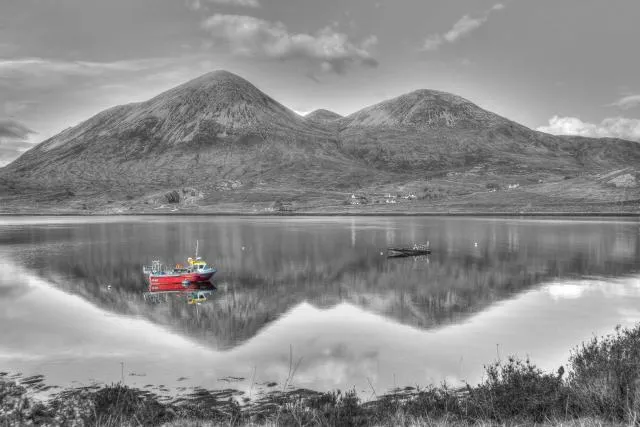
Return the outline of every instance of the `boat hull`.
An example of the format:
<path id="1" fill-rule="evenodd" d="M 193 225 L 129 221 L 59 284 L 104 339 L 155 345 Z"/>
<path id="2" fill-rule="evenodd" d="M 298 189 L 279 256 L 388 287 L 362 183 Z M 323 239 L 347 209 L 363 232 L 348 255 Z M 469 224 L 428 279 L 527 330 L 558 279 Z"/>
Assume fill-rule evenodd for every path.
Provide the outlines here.
<path id="1" fill-rule="evenodd" d="M 416 256 L 427 255 L 431 253 L 431 249 L 423 249 L 401 248 L 388 248 L 388 257 L 409 257 Z"/>

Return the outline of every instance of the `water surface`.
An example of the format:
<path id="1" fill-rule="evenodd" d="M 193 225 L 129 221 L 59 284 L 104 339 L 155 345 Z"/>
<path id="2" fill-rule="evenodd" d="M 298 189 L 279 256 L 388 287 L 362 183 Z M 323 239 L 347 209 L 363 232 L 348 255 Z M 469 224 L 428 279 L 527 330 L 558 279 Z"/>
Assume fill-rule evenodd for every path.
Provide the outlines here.
<path id="1" fill-rule="evenodd" d="M 0 370 L 45 375 L 52 385 L 124 382 L 132 385 L 181 390 L 185 387 L 236 388 L 254 394 L 269 381 L 320 390 L 355 388 L 361 393 L 383 392 L 394 386 L 425 385 L 445 380 L 454 385 L 480 381 L 483 365 L 512 354 L 530 358 L 547 370 L 565 363 L 571 348 L 595 334 L 610 333 L 617 324 L 632 325 L 640 319 L 640 224 L 636 220 L 477 218 L 339 218 L 128 217 L 112 218 L 4 218 L 0 220 L 0 326 Z M 156 305 L 145 301 L 141 266 L 157 257 L 175 264 L 192 254 L 197 239 L 202 256 L 218 268 L 214 298 L 200 305 L 187 305 L 184 299 L 172 298 Z M 387 259 L 385 247 L 428 242 L 434 252 L 426 257 Z"/>

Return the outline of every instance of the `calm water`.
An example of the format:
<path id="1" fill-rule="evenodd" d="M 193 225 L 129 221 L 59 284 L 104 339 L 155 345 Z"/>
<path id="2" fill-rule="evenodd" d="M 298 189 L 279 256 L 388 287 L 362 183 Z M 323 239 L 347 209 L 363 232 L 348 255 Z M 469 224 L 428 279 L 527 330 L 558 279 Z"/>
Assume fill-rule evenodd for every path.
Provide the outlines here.
<path id="1" fill-rule="evenodd" d="M 285 383 L 292 365 L 298 366 L 290 383 L 318 390 L 355 388 L 364 393 L 415 384 L 476 382 L 481 378 L 483 365 L 512 354 L 530 358 L 545 369 L 555 369 L 566 360 L 572 347 L 594 335 L 610 333 L 617 324 L 632 325 L 640 320 L 640 223 L 636 220 L 428 218 L 110 218 L 0 218 L 0 370 L 27 375 L 44 374 L 48 383 L 60 386 L 124 381 L 128 384 L 180 391 L 193 385 L 216 389 L 230 387 L 254 393 L 267 382 Z M 144 301 L 141 267 L 157 257 L 175 264 L 191 254 L 198 239 L 201 255 L 220 270 L 213 280 L 218 288 L 212 300 L 196 306 L 174 297 L 155 305 Z M 434 252 L 426 258 L 386 259 L 386 246 L 429 242 Z"/>

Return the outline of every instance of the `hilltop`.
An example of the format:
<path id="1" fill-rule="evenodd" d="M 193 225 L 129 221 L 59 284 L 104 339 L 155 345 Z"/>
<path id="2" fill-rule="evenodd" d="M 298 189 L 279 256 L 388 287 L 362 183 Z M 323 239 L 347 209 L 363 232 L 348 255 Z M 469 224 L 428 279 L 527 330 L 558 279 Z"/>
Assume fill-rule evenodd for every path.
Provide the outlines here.
<path id="1" fill-rule="evenodd" d="M 344 117 L 332 111 L 324 109 L 317 109 L 306 115 L 305 118 L 310 121 L 321 122 L 330 122 L 338 120 Z"/>
<path id="2" fill-rule="evenodd" d="M 271 212 L 406 212 L 483 210 L 516 212 L 537 210 L 612 211 L 637 210 L 640 193 L 637 186 L 640 144 L 622 140 L 560 137 L 537 132 L 486 110 L 461 97 L 440 91 L 419 90 L 390 99 L 343 117 L 328 110 L 317 110 L 302 118 L 241 77 L 226 71 L 213 71 L 167 91 L 147 101 L 112 107 L 46 140 L 0 170 L 0 196 L 3 212 L 199 212 L 229 211 L 250 213 Z M 626 171 L 623 178 L 606 180 L 602 178 L 621 170 Z"/>

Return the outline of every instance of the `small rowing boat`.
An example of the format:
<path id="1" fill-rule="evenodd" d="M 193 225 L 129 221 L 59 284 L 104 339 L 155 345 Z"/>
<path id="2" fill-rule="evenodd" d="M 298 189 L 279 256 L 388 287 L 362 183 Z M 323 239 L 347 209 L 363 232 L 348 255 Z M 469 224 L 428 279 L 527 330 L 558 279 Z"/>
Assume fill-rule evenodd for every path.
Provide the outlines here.
<path id="1" fill-rule="evenodd" d="M 414 244 L 413 247 L 391 247 L 387 249 L 389 257 L 406 257 L 427 255 L 431 253 L 428 243 L 427 245 L 422 245 Z"/>

